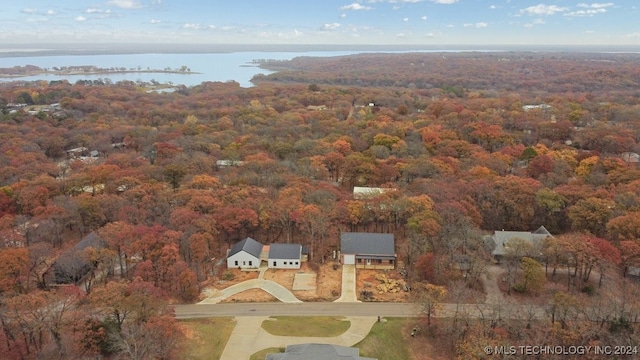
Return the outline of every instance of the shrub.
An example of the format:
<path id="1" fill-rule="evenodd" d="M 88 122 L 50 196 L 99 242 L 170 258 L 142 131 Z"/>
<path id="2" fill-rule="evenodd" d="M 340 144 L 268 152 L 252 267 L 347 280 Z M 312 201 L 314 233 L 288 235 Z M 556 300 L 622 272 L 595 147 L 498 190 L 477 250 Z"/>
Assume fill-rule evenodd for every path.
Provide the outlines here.
<path id="1" fill-rule="evenodd" d="M 232 272 L 227 271 L 222 274 L 222 279 L 226 281 L 228 281 L 233 280 L 235 276 L 234 275 Z"/>

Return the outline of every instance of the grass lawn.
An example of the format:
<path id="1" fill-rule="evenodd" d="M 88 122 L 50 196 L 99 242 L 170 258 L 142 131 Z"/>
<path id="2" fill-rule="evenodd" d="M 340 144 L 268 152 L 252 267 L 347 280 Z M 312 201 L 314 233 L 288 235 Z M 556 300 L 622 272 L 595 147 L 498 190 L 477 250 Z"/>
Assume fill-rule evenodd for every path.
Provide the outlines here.
<path id="1" fill-rule="evenodd" d="M 252 356 L 248 359 L 251 360 L 263 360 L 266 358 L 267 354 L 276 353 L 280 353 L 284 352 L 285 348 L 277 348 L 273 347 L 275 348 L 270 348 L 264 349 L 251 355 Z"/>
<path id="2" fill-rule="evenodd" d="M 360 356 L 381 359 L 410 360 L 409 346 L 405 332 L 406 324 L 412 319 L 396 318 L 387 318 L 385 322 L 376 322 L 367 336 L 360 342 L 353 346 L 360 349 Z"/>
<path id="3" fill-rule="evenodd" d="M 320 316 L 312 317 L 301 317 L 280 316 L 269 318 L 275 320 L 267 320 L 262 323 L 262 328 L 269 333 L 273 335 L 285 336 L 289 336 L 293 335 L 303 337 L 332 337 L 340 335 L 347 331 L 351 325 L 350 321 L 345 321 L 343 317 L 324 317 Z"/>
<path id="4" fill-rule="evenodd" d="M 187 339 L 184 359 L 193 360 L 216 360 L 220 359 L 225 346 L 235 326 L 235 321 L 231 318 L 204 318 L 202 319 L 192 319 L 179 321 L 187 328 Z"/>

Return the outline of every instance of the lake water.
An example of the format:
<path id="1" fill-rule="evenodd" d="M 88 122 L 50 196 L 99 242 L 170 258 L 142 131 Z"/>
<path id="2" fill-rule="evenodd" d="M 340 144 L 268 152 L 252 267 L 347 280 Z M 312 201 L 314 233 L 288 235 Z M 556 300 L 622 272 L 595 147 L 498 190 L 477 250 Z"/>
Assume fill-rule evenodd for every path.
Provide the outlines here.
<path id="1" fill-rule="evenodd" d="M 0 82 L 19 80 L 29 81 L 42 80 L 50 81 L 65 79 L 74 84 L 78 80 L 86 80 L 109 79 L 113 82 L 125 80 L 150 82 L 154 80 L 160 83 L 170 83 L 177 85 L 195 86 L 207 81 L 236 81 L 243 87 L 252 87 L 250 80 L 256 74 L 270 74 L 270 71 L 253 66 L 251 62 L 256 59 L 288 60 L 298 56 L 312 56 L 317 57 L 340 56 L 360 53 L 356 51 L 350 52 L 344 51 L 320 51 L 316 52 L 251 52 L 196 54 L 150 54 L 49 56 L 15 57 L 0 57 L 0 68 L 7 68 L 17 66 L 33 65 L 42 68 L 91 65 L 101 68 L 122 67 L 128 69 L 164 69 L 168 67 L 172 69 L 178 69 L 185 66 L 197 74 L 147 73 L 135 73 L 84 75 L 42 75 L 13 78 L 1 78 Z"/>

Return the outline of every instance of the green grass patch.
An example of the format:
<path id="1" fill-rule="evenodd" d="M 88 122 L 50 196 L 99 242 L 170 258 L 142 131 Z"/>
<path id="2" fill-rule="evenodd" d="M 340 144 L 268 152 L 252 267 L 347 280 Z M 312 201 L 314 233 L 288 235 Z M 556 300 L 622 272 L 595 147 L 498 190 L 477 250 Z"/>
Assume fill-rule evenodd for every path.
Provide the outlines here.
<path id="1" fill-rule="evenodd" d="M 251 355 L 252 356 L 248 359 L 251 360 L 264 360 L 268 354 L 275 353 L 283 353 L 285 350 L 285 348 L 280 348 L 272 347 L 274 348 L 270 348 L 264 349 Z"/>
<path id="2" fill-rule="evenodd" d="M 403 318 L 387 318 L 385 322 L 376 322 L 367 336 L 360 342 L 353 346 L 360 349 L 360 356 L 382 359 L 409 360 L 410 358 L 406 336 L 403 332 L 406 323 L 411 320 Z"/>
<path id="3" fill-rule="evenodd" d="M 219 360 L 235 326 L 235 322 L 233 318 L 204 318 L 202 319 L 196 319 L 182 320 L 181 322 L 187 329 L 187 340 L 185 348 L 185 355 L 184 359 L 191 360 Z"/>
<path id="4" fill-rule="evenodd" d="M 272 317 L 262 323 L 262 328 L 269 333 L 273 335 L 284 336 L 313 337 L 332 337 L 340 335 L 347 331 L 351 325 L 349 321 L 345 321 L 343 317 L 322 317 L 324 316 L 308 317 L 277 316 L 279 317 Z"/>

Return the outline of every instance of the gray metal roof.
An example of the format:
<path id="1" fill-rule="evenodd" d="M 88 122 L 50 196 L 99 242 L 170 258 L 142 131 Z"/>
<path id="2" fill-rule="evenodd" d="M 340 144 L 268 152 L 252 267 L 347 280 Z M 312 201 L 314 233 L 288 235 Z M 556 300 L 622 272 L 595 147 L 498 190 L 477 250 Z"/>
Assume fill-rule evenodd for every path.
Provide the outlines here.
<path id="1" fill-rule="evenodd" d="M 327 344 L 304 344 L 288 345 L 284 353 L 268 354 L 265 360 L 377 360 L 373 358 L 360 357 L 358 348 Z"/>
<path id="2" fill-rule="evenodd" d="M 341 234 L 341 252 L 345 254 L 372 255 L 391 256 L 395 256 L 395 243 L 393 234 L 383 233 L 372 233 L 349 232 Z"/>
<path id="3" fill-rule="evenodd" d="M 236 254 L 242 251 L 244 251 L 256 257 L 256 258 L 260 258 L 261 253 L 262 251 L 263 245 L 255 240 L 249 237 L 248 237 L 243 240 L 235 244 L 229 252 L 228 257 Z"/>
<path id="4" fill-rule="evenodd" d="M 301 259 L 302 247 L 300 244 L 287 244 L 275 243 L 270 245 L 269 250 L 268 259 L 284 259 L 297 260 Z"/>

